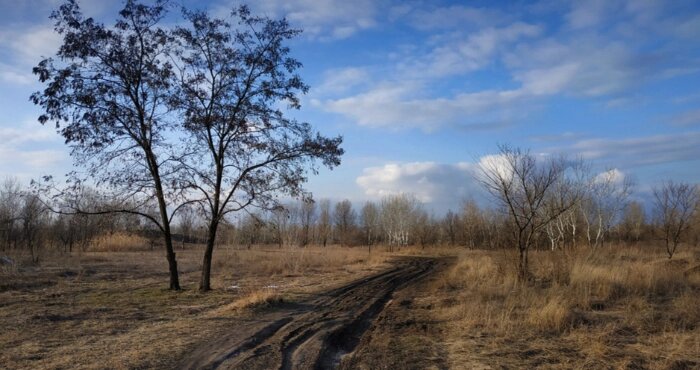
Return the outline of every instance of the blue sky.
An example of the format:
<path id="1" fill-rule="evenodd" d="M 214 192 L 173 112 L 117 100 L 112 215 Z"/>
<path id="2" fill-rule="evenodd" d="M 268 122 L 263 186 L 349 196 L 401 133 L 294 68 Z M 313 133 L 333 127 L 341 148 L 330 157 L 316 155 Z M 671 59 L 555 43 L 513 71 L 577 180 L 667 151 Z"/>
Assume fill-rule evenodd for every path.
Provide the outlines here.
<path id="1" fill-rule="evenodd" d="M 346 152 L 341 167 L 312 178 L 308 185 L 317 198 L 348 198 L 356 202 L 398 192 L 411 192 L 436 211 L 458 208 L 461 199 L 481 196 L 472 174 L 480 158 L 496 151 L 498 144 L 507 143 L 541 153 L 562 152 L 590 159 L 597 172 L 613 168 L 637 180 L 639 195 L 666 178 L 700 183 L 700 1 L 641 0 L 500 2 L 496 1 L 413 1 L 271 0 L 252 3 L 253 11 L 275 17 L 285 16 L 295 25 L 305 29 L 304 35 L 291 44 L 294 55 L 304 63 L 302 75 L 312 88 L 303 99 L 301 111 L 292 113 L 328 135 L 343 134 Z M 39 111 L 27 100 L 30 93 L 40 88 L 30 70 L 42 57 L 52 55 L 60 41 L 53 33 L 48 15 L 61 1 L 49 0 L 0 0 L 0 176 L 15 176 L 24 181 L 45 174 L 61 175 L 69 170 L 71 161 L 61 139 L 50 127 L 42 127 L 35 121 Z M 92 0 L 80 2 L 88 15 L 111 21 L 121 2 Z M 237 2 L 214 0 L 184 3 L 224 15 Z"/>

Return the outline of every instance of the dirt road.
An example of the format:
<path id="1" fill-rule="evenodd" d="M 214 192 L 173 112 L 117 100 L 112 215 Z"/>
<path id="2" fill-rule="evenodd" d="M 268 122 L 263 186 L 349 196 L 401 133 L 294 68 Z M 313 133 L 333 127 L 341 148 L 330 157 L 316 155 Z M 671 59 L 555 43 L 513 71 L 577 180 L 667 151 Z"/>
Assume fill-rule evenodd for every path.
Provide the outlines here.
<path id="1" fill-rule="evenodd" d="M 374 320 L 392 300 L 394 292 L 418 281 L 445 264 L 444 260 L 432 258 L 405 257 L 396 260 L 394 268 L 311 298 L 305 301 L 262 314 L 253 322 L 243 323 L 235 332 L 202 345 L 184 360 L 180 367 L 188 369 L 330 369 L 347 367 L 361 339 L 371 328 Z"/>

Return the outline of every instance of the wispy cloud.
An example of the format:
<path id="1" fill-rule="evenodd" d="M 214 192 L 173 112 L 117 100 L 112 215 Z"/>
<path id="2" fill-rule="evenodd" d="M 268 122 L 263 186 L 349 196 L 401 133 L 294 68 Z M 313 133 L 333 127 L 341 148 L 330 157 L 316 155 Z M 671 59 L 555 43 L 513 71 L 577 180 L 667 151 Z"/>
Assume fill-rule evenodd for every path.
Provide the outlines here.
<path id="1" fill-rule="evenodd" d="M 345 98 L 323 101 L 323 107 L 328 111 L 343 114 L 351 118 L 360 125 L 371 127 L 381 127 L 397 129 L 416 128 L 429 132 L 448 126 L 466 129 L 472 128 L 481 130 L 485 129 L 484 125 L 490 123 L 498 123 L 496 128 L 501 127 L 503 122 L 511 120 L 515 103 L 523 100 L 524 96 L 518 91 L 486 91 L 460 94 L 447 98 L 422 98 L 413 96 L 419 88 L 412 83 L 400 84 L 388 84 L 374 88 L 368 92 Z"/>
<path id="2" fill-rule="evenodd" d="M 459 6 L 431 7 L 413 5 L 398 5 L 393 8 L 393 17 L 417 28 L 434 32 L 426 46 L 416 46 L 388 52 L 395 61 L 391 70 L 369 75 L 360 66 L 347 71 L 364 71 L 363 81 L 374 80 L 374 84 L 364 83 L 364 90 L 347 89 L 346 96 L 316 99 L 325 110 L 343 115 L 360 125 L 398 129 L 415 128 L 430 131 L 442 128 L 462 128 L 485 122 L 513 122 L 513 117 L 522 118 L 530 112 L 522 102 L 545 102 L 548 98 L 561 95 L 581 99 L 603 100 L 603 106 L 616 107 L 630 102 L 627 97 L 649 83 L 693 73 L 700 67 L 687 43 L 680 43 L 677 34 L 660 25 L 675 22 L 686 24 L 695 18 L 681 13 L 669 14 L 668 8 L 675 7 L 662 2 L 606 1 L 573 2 L 567 11 L 557 10 L 561 27 L 554 22 L 538 24 L 519 20 L 500 11 Z M 449 79 L 460 78 L 469 81 L 470 74 L 483 71 L 496 72 L 504 75 L 499 84 L 462 93 L 434 87 L 447 84 Z M 467 31 L 447 27 L 451 32 L 442 31 L 440 20 L 445 24 L 471 18 L 483 20 L 464 27 Z M 329 74 L 326 81 L 332 86 L 340 76 Z M 426 20 L 421 27 L 415 19 Z"/>
<path id="3" fill-rule="evenodd" d="M 305 35 L 314 39 L 325 40 L 334 40 L 347 38 L 360 31 L 372 28 L 377 25 L 378 2 L 370 0 L 347 1 L 339 0 L 271 0 L 255 2 L 250 4 L 255 11 L 268 15 L 277 17 L 284 16 L 294 25 L 303 28 Z M 228 13 L 232 7 L 241 4 L 237 1 L 224 1 L 214 7 L 214 12 L 220 15 Z"/>
<path id="4" fill-rule="evenodd" d="M 411 26 L 419 30 L 426 31 L 480 28 L 502 25 L 513 19 L 511 16 L 500 10 L 491 8 L 475 7 L 460 5 L 452 5 L 441 7 L 432 7 L 426 8 L 418 6 L 413 6 L 409 4 L 394 5 L 390 10 L 391 19 L 396 20 L 404 20 Z"/>
<path id="5" fill-rule="evenodd" d="M 33 125 L 25 123 L 19 126 L 11 126 L 9 125 L 0 127 L 0 142 L 2 146 L 13 145 L 19 145 L 29 143 L 54 142 L 58 141 L 59 136 L 50 128 L 45 126 L 40 126 L 39 122 L 33 122 Z"/>
<path id="6" fill-rule="evenodd" d="M 16 125 L 6 123 L 0 124 L 0 173 L 8 174 L 21 173 L 37 173 L 50 170 L 58 164 L 66 164 L 68 156 L 66 151 L 61 148 L 60 138 L 51 127 L 43 126 L 34 121 L 26 121 Z"/>
<path id="7" fill-rule="evenodd" d="M 0 56 L 4 56 L 3 63 L 0 63 L 0 77 L 4 82 L 19 85 L 27 85 L 37 80 L 32 74 L 31 69 L 44 57 L 49 57 L 56 53 L 61 38 L 53 31 L 52 27 L 39 25 L 28 29 L 20 30 L 10 29 L 6 27 L 0 27 Z"/>
<path id="8" fill-rule="evenodd" d="M 323 82 L 318 86 L 313 88 L 312 95 L 319 96 L 324 96 L 342 94 L 347 93 L 354 88 L 366 86 L 370 83 L 371 79 L 370 73 L 366 68 L 354 67 L 350 67 L 348 68 L 336 68 L 325 71 L 323 75 Z"/>
<path id="9" fill-rule="evenodd" d="M 669 120 L 670 124 L 676 126 L 685 127 L 696 126 L 700 126 L 700 109 L 693 109 L 676 114 L 671 116 Z"/>
<path id="10" fill-rule="evenodd" d="M 450 37 L 448 40 L 438 45 L 425 55 L 414 58 L 407 57 L 408 61 L 400 63 L 401 74 L 419 74 L 413 77 L 443 77 L 463 74 L 481 69 L 492 63 L 498 56 L 515 43 L 523 39 L 532 38 L 541 34 L 542 30 L 541 26 L 520 22 L 501 27 L 488 27 L 472 33 Z"/>
<path id="11" fill-rule="evenodd" d="M 581 140 L 567 147 L 555 148 L 554 149 L 582 155 L 586 159 L 601 161 L 620 167 L 634 167 L 648 165 L 671 163 L 696 160 L 700 159 L 700 132 L 688 132 L 684 133 L 617 139 L 601 138 Z"/>

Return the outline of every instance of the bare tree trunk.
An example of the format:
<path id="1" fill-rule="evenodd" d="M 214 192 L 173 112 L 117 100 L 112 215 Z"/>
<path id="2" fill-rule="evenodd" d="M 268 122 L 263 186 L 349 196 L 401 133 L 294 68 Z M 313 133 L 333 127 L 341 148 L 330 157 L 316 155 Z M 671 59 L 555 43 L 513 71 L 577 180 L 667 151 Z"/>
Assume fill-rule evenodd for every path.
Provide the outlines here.
<path id="1" fill-rule="evenodd" d="M 178 270 L 176 258 L 176 254 L 173 247 L 172 236 L 170 225 L 170 219 L 168 213 L 167 206 L 163 189 L 157 160 L 150 147 L 144 146 L 144 151 L 148 160 L 148 163 L 154 182 L 162 225 L 162 229 L 166 252 L 166 256 L 169 266 L 169 272 L 170 276 L 169 287 L 172 290 L 181 290 L 179 282 Z"/>
<path id="2" fill-rule="evenodd" d="M 528 252 L 527 248 L 519 247 L 519 253 L 518 276 L 518 281 L 523 282 L 527 281 L 529 276 L 528 267 Z"/>
<path id="3" fill-rule="evenodd" d="M 199 288 L 200 291 L 207 291 L 211 290 L 210 282 L 211 268 L 211 261 L 212 261 L 214 245 L 218 226 L 218 222 L 211 221 L 208 233 L 207 242 L 202 264 L 202 271 Z"/>

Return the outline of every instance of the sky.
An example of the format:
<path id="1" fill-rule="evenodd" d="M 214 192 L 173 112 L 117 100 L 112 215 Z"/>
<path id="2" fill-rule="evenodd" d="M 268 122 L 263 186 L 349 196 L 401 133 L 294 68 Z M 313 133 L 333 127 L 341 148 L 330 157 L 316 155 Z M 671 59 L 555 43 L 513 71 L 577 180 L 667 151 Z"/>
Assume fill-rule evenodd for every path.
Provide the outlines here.
<path id="1" fill-rule="evenodd" d="M 503 1 L 273 0 L 250 2 L 254 13 L 285 18 L 305 32 L 290 44 L 293 55 L 304 64 L 301 75 L 312 88 L 302 99 L 302 109 L 290 113 L 328 136 L 343 135 L 345 153 L 340 167 L 311 177 L 308 186 L 315 198 L 348 199 L 356 203 L 400 192 L 412 193 L 435 213 L 458 208 L 464 199 L 484 197 L 474 174 L 480 160 L 497 152 L 499 143 L 528 149 L 540 156 L 562 153 L 585 158 L 597 172 L 612 171 L 621 177 L 630 176 L 636 181 L 636 197 L 642 197 L 664 180 L 700 182 L 700 2 L 677 0 Z M 30 71 L 43 57 L 53 55 L 61 40 L 53 31 L 48 15 L 62 2 L 57 0 L 0 0 L 0 177 L 15 176 L 23 182 L 47 174 L 58 176 L 71 170 L 71 161 L 67 148 L 52 127 L 43 127 L 36 121 L 40 110 L 29 101 L 29 94 L 42 88 Z M 118 1 L 79 1 L 86 14 L 111 24 L 122 2 Z M 213 0 L 209 1 L 172 1 L 223 16 L 240 1 Z"/>

